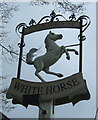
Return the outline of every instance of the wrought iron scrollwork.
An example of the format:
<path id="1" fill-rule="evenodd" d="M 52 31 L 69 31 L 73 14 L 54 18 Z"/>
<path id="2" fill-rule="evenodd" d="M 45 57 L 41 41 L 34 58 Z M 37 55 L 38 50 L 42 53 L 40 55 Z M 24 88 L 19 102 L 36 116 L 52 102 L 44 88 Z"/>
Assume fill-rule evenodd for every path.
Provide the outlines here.
<path id="1" fill-rule="evenodd" d="M 82 32 L 83 32 L 87 29 L 91 22 L 90 18 L 88 16 L 84 15 L 83 15 L 79 17 L 77 21 L 81 21 L 79 20 L 82 19 L 84 24 L 81 26 L 84 28 Z M 84 21 L 85 19 L 85 23 Z"/>
<path id="2" fill-rule="evenodd" d="M 22 34 L 22 28 L 25 27 L 25 28 L 29 26 L 26 25 L 26 23 L 21 23 L 16 26 L 15 30 L 18 36 L 19 36 L 20 38 L 19 33 Z"/>
<path id="3" fill-rule="evenodd" d="M 21 23 L 17 25 L 15 30 L 18 36 L 21 38 L 21 36 L 19 36 L 19 33 L 22 34 L 22 31 L 23 27 L 27 27 L 28 26 L 24 23 Z M 18 43 L 18 47 L 22 47 L 26 46 L 25 45 L 25 42 L 23 40 L 22 46 L 21 45 L 21 43 Z"/>
<path id="4" fill-rule="evenodd" d="M 66 19 L 63 15 L 59 14 L 55 15 L 57 14 L 53 11 L 52 12 L 50 15 L 51 16 L 45 16 L 36 24 L 39 24 L 44 20 L 46 19 L 46 22 L 53 22 L 56 21 L 54 20 L 59 21 L 59 18 L 57 17 L 62 17 L 65 21 Z"/>
<path id="5" fill-rule="evenodd" d="M 29 23 L 29 25 L 34 25 L 35 24 L 36 26 L 36 21 L 33 19 L 31 19 Z"/>
<path id="6" fill-rule="evenodd" d="M 91 21 L 89 17 L 85 15 L 81 16 L 76 20 L 78 21 L 82 20 L 83 21 L 82 24 L 83 22 L 82 26 L 82 30 L 83 28 L 82 33 L 89 27 L 89 26 L 91 22 Z M 82 37 L 82 41 L 86 40 L 86 36 L 84 34 Z M 78 38 L 80 41 L 80 35 L 79 33 Z"/>
<path id="7" fill-rule="evenodd" d="M 86 36 L 84 34 L 82 37 L 82 41 L 85 41 L 86 40 Z M 80 33 L 78 36 L 78 40 L 80 41 Z"/>
<path id="8" fill-rule="evenodd" d="M 69 15 L 69 19 L 66 19 L 63 15 L 59 14 L 56 14 L 53 10 L 49 16 L 45 16 L 43 17 L 37 22 L 33 19 L 30 20 L 29 25 L 28 27 L 26 23 L 22 23 L 18 24 L 15 30 L 19 37 L 19 34 L 23 34 L 22 33 L 21 29 L 24 27 L 27 28 L 31 26 L 38 25 L 38 24 L 47 23 L 51 22 L 60 21 L 60 17 L 63 18 L 63 21 L 75 21 L 73 22 L 77 21 L 75 22 L 80 22 L 81 18 L 83 22 L 82 27 L 82 33 L 87 29 L 91 22 L 90 18 L 86 15 L 84 15 L 80 16 L 77 20 L 75 14 L 73 13 L 70 17 Z M 86 38 L 83 34 L 82 39 L 83 42 Z M 80 40 L 80 35 L 78 35 L 78 39 Z"/>
<path id="9" fill-rule="evenodd" d="M 52 23 L 53 21 L 56 16 L 56 14 L 53 10 L 51 14 L 50 13 L 51 21 Z"/>
<path id="10" fill-rule="evenodd" d="M 23 44 L 22 47 L 25 47 L 25 42 L 23 40 Z M 22 43 L 18 43 L 18 47 L 20 48 L 21 44 Z"/>
<path id="11" fill-rule="evenodd" d="M 72 21 L 76 21 L 76 17 L 74 13 L 68 18 Z"/>
<path id="12" fill-rule="evenodd" d="M 41 24 L 44 19 L 46 22 L 50 22 L 59 21 L 59 18 L 57 17 L 62 17 L 66 22 L 66 18 L 62 15 L 60 14 L 56 14 L 53 10 L 49 16 L 45 16 L 40 19 L 38 23 L 33 19 L 30 20 L 29 25 L 28 27 L 27 24 L 25 23 L 21 23 L 17 25 L 15 30 L 18 36 L 20 37 L 19 34 L 22 34 L 22 31 L 21 31 L 24 26 L 25 28 L 35 25 Z M 45 23 L 45 22 L 44 21 L 44 23 Z"/>

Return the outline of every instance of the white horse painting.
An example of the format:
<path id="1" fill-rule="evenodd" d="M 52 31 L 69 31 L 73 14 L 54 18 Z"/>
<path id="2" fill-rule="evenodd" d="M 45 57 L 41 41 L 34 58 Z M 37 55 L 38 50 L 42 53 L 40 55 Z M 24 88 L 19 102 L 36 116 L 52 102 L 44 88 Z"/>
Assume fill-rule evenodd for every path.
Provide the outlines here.
<path id="1" fill-rule="evenodd" d="M 69 61 L 70 60 L 70 56 L 68 51 L 73 51 L 77 56 L 78 54 L 78 52 L 74 49 L 66 49 L 66 47 L 65 46 L 61 46 L 59 47 L 56 43 L 55 44 L 56 40 L 62 39 L 63 35 L 61 34 L 57 34 L 53 33 L 50 31 L 48 35 L 47 35 L 45 39 L 45 43 L 46 53 L 43 55 L 35 58 L 33 62 L 34 53 L 39 49 L 34 48 L 30 49 L 31 50 L 27 53 L 26 58 L 26 60 L 27 64 L 34 65 L 35 69 L 36 68 L 35 74 L 42 82 L 46 82 L 45 81 L 39 74 L 39 72 L 44 71 L 45 73 L 54 75 L 58 77 L 62 77 L 64 76 L 60 73 L 57 73 L 49 71 L 49 67 L 54 64 L 59 60 L 62 55 L 62 54 L 66 53 L 66 57 Z"/>

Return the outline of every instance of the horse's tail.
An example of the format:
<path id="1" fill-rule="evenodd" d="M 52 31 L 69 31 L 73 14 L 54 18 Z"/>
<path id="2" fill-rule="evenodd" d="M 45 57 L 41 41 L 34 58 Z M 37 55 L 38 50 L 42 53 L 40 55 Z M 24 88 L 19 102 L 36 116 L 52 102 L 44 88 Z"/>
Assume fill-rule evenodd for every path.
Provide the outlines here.
<path id="1" fill-rule="evenodd" d="M 33 65 L 34 64 L 33 59 L 33 58 L 35 55 L 33 54 L 39 50 L 35 48 L 33 48 L 31 49 L 30 50 L 26 55 L 26 63 L 30 65 Z"/>

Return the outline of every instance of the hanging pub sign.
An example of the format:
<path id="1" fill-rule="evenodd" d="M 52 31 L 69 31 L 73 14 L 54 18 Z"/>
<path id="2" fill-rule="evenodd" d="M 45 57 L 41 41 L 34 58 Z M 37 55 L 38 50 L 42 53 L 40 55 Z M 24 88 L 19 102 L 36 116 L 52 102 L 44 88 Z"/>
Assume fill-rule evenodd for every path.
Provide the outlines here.
<path id="1" fill-rule="evenodd" d="M 47 82 L 42 83 L 40 82 L 29 82 L 25 80 L 21 80 L 17 78 L 13 78 L 12 81 L 12 82 L 7 94 L 7 98 L 13 98 L 18 102 L 25 105 L 25 106 L 28 105 L 24 102 L 24 96 L 28 96 L 33 94 L 34 95 L 40 95 L 39 101 L 54 100 L 54 104 L 57 105 L 65 104 L 72 101 L 73 105 L 80 101 L 81 100 L 88 100 L 90 97 L 90 95 L 87 88 L 85 80 L 84 81 L 81 73 L 77 73 L 69 77 L 58 80 L 59 81 Z M 31 101 L 27 104 L 37 105 L 40 103 L 32 102 Z"/>
<path id="2" fill-rule="evenodd" d="M 21 35 L 21 43 L 18 44 L 20 48 L 20 52 L 18 68 L 17 77 L 12 79 L 11 84 L 9 88 L 7 93 L 7 97 L 8 99 L 12 99 L 13 97 L 13 103 L 17 104 L 21 104 L 25 106 L 32 105 L 39 105 L 39 103 L 45 101 L 52 100 L 54 101 L 54 105 L 58 105 L 65 104 L 71 102 L 75 105 L 78 102 L 82 100 L 89 100 L 90 98 L 90 94 L 87 87 L 86 82 L 87 81 L 83 78 L 82 67 L 82 44 L 85 39 L 87 39 L 83 35 L 83 33 L 87 28 L 90 24 L 90 20 L 89 17 L 84 15 L 79 17 L 77 20 L 74 14 L 72 14 L 69 18 L 69 20 L 65 20 L 67 19 L 62 15 L 58 14 L 56 14 L 53 10 L 50 16 L 44 16 L 37 24 L 35 20 L 31 19 L 30 23 L 28 24 L 31 26 L 28 26 L 24 23 L 20 23 L 16 28 L 16 32 L 18 31 Z M 45 42 L 46 53 L 40 57 L 36 57 L 33 61 L 32 58 L 34 57 L 34 53 L 36 53 L 38 49 L 32 47 L 26 55 L 26 63 L 30 65 L 34 65 L 35 69 L 35 75 L 42 81 L 40 82 L 31 82 L 26 80 L 22 80 L 20 77 L 23 49 L 24 45 L 25 47 L 24 36 L 35 32 L 36 32 L 49 29 L 55 29 L 58 28 L 63 28 L 78 29 L 80 30 L 80 34 L 78 35 L 79 43 L 77 44 L 65 46 L 57 46 L 56 41 L 63 38 L 63 34 L 58 34 L 51 31 L 49 31 L 45 39 L 44 44 Z M 58 61 L 63 54 L 65 54 L 67 60 L 70 60 L 70 52 L 73 52 L 74 55 L 79 55 L 79 69 L 78 73 L 75 73 L 70 76 L 50 82 L 49 82 L 43 78 L 42 77 L 42 76 L 38 74 L 42 71 L 43 71 L 47 74 L 51 74 L 56 76 L 59 77 L 63 77 L 62 73 L 58 73 L 50 71 L 49 68 Z M 77 50 L 67 47 L 72 47 L 74 46 L 79 46 L 79 53 Z M 63 18 L 63 22 L 59 20 L 59 17 Z M 44 19 L 45 20 L 47 21 L 43 23 Z M 22 31 L 20 31 L 20 28 L 22 28 Z"/>

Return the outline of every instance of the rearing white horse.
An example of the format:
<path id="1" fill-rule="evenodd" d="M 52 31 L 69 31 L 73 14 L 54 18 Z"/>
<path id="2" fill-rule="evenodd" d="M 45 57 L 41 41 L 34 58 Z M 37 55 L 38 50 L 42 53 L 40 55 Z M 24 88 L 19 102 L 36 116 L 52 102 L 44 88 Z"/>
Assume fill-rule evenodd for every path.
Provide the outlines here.
<path id="1" fill-rule="evenodd" d="M 34 48 L 30 49 L 31 50 L 27 53 L 26 58 L 26 60 L 27 64 L 34 65 L 34 66 L 36 69 L 35 75 L 43 82 L 45 82 L 45 81 L 39 74 L 39 72 L 44 71 L 45 73 L 54 75 L 59 77 L 63 77 L 64 76 L 60 73 L 57 73 L 49 71 L 49 67 L 54 64 L 59 60 L 63 53 L 66 53 L 67 59 L 70 60 L 70 56 L 68 52 L 68 51 L 72 51 L 75 52 L 76 55 L 78 55 L 78 52 L 74 49 L 66 49 L 66 47 L 64 46 L 59 47 L 55 42 L 57 40 L 62 39 L 63 35 L 62 37 L 62 34 L 57 34 L 51 32 L 51 30 L 47 36 L 46 35 L 45 41 L 45 45 L 47 52 L 45 54 L 34 59 L 34 61 L 32 60 L 34 56 L 34 53 L 39 49 Z"/>

